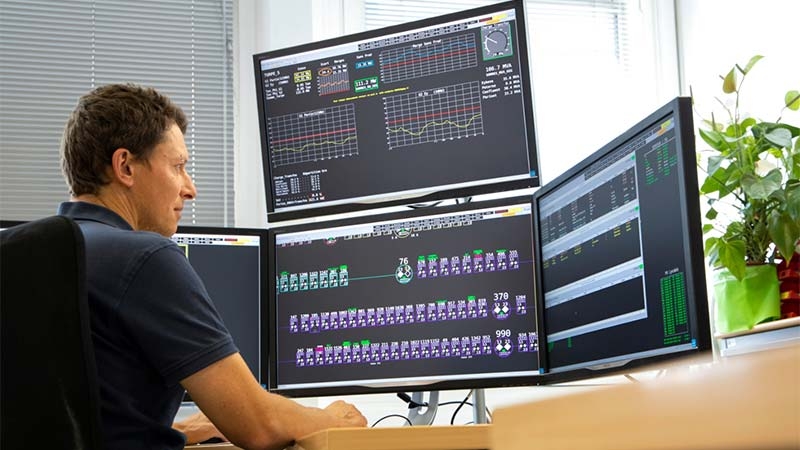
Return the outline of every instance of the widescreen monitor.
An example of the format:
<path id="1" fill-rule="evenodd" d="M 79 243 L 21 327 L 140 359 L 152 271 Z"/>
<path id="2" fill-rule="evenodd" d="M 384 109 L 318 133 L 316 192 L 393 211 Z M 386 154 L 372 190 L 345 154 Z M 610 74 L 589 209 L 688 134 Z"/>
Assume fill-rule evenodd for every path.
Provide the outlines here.
<path id="1" fill-rule="evenodd" d="M 271 260 L 268 266 L 271 282 L 268 319 L 269 363 L 269 390 L 292 396 L 333 395 L 399 391 L 420 391 L 534 384 L 542 369 L 539 362 L 540 310 L 535 293 L 531 201 L 529 197 L 426 208 L 319 223 L 270 229 Z"/>
<path id="2" fill-rule="evenodd" d="M 198 274 L 239 350 L 241 355 L 259 382 L 265 385 L 265 377 L 261 373 L 262 335 L 261 328 L 262 296 L 267 293 L 266 280 L 263 275 L 267 259 L 266 229 L 180 226 L 172 238 L 185 253 L 190 263 Z"/>
<path id="3" fill-rule="evenodd" d="M 535 237 L 537 266 L 544 305 L 545 338 L 547 350 L 548 379 L 555 381 L 591 377 L 686 354 L 697 353 L 710 348 L 710 338 L 691 104 L 691 99 L 679 97 L 665 105 L 534 194 Z"/>
<path id="4" fill-rule="evenodd" d="M 253 55 L 269 222 L 384 206 L 415 203 L 539 186 L 539 175 L 523 1 L 511 1 L 410 23 Z"/>

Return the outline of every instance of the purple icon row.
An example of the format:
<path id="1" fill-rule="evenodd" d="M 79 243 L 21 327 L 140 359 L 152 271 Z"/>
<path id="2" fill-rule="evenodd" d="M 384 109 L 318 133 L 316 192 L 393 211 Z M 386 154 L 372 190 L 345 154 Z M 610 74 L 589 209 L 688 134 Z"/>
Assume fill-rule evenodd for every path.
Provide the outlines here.
<path id="1" fill-rule="evenodd" d="M 444 257 L 439 258 L 435 255 L 423 256 L 418 256 L 416 274 L 418 278 L 422 278 L 455 275 L 500 271 L 519 269 L 519 256 L 517 250 L 488 252 L 475 251 L 471 254 L 467 253 L 462 258 L 455 256 L 450 258 Z"/>
<path id="2" fill-rule="evenodd" d="M 515 343 L 511 337 L 501 337 L 493 338 L 488 335 L 465 336 L 460 337 L 394 341 L 390 342 L 374 342 L 364 341 L 344 342 L 340 345 L 318 345 L 314 347 L 297 348 L 295 362 L 297 367 L 307 367 L 346 364 L 373 363 L 393 361 L 445 358 L 459 358 L 494 355 L 503 358 L 510 356 L 514 352 L 527 353 L 538 352 L 538 340 L 535 332 L 519 332 Z"/>
<path id="3" fill-rule="evenodd" d="M 313 333 L 341 329 L 385 326 L 431 322 L 488 318 L 490 310 L 495 318 L 502 320 L 509 316 L 513 308 L 519 316 L 527 314 L 527 298 L 525 294 L 516 296 L 515 308 L 509 301 L 496 301 L 489 310 L 487 299 L 470 296 L 466 299 L 454 300 L 439 300 L 434 302 L 369 308 L 350 308 L 346 310 L 315 313 L 294 314 L 289 316 L 289 333 Z"/>

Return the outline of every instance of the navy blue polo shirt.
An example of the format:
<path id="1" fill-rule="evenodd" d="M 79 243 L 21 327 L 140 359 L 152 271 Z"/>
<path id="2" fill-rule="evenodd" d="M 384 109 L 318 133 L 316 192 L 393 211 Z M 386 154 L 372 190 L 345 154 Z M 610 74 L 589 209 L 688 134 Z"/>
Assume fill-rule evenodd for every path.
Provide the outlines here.
<path id="1" fill-rule="evenodd" d="M 133 231 L 128 223 L 113 211 L 100 206 L 83 202 L 67 202 L 60 205 L 58 213 L 76 220 L 84 234 L 86 245 L 89 305 L 94 348 L 97 364 L 105 447 L 111 449 L 182 449 L 185 443 L 183 434 L 170 428 L 184 393 L 180 381 L 215 362 L 238 351 L 214 306 L 202 282 L 189 263 L 184 253 L 172 240 L 153 232 Z"/>

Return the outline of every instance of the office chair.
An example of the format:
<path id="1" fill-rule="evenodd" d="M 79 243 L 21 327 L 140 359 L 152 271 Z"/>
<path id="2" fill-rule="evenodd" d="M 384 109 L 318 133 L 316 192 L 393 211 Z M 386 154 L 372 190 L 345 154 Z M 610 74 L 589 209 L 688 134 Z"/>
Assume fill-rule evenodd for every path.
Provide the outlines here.
<path id="1" fill-rule="evenodd" d="M 84 241 L 80 229 L 71 219 L 61 216 L 52 216 L 6 229 L 0 232 L 0 370 L 0 448 L 17 449 L 38 447 L 94 450 L 100 448 L 101 436 L 97 377 L 88 312 Z"/>

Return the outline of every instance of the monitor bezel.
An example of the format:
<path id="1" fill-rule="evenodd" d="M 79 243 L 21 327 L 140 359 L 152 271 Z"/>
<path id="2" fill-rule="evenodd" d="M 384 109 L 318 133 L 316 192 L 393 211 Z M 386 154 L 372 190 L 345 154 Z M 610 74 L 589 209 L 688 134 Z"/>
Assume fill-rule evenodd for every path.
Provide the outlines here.
<path id="1" fill-rule="evenodd" d="M 505 387 L 533 386 L 539 384 L 546 370 L 544 354 L 545 348 L 541 344 L 544 334 L 543 316 L 541 312 L 543 305 L 540 299 L 537 279 L 534 277 L 533 292 L 538 297 L 531 303 L 535 304 L 537 335 L 540 345 L 537 357 L 539 364 L 539 374 L 533 375 L 491 378 L 475 378 L 469 379 L 406 383 L 382 386 L 367 386 L 355 384 L 344 386 L 299 388 L 301 389 L 279 388 L 277 382 L 277 341 L 274 337 L 277 333 L 277 320 L 271 320 L 261 328 L 267 332 L 269 357 L 262 359 L 262 373 L 269 373 L 268 390 L 290 397 L 307 397 L 372 394 L 376 393 L 409 392 Z M 292 233 L 332 227 L 351 225 L 367 222 L 412 218 L 432 214 L 444 214 L 482 208 L 500 207 L 514 204 L 531 203 L 532 195 L 522 195 L 482 201 L 474 201 L 451 205 L 408 209 L 403 211 L 323 221 L 287 226 L 278 226 L 269 229 L 268 242 L 271 257 L 275 256 L 276 235 L 283 233 Z M 276 301 L 277 288 L 274 284 L 277 274 L 275 261 L 269 260 L 267 277 L 271 286 L 268 295 L 268 308 L 267 317 L 276 318 Z M 532 241 L 532 252 L 537 247 Z M 531 213 L 531 221 L 535 222 L 535 217 Z M 535 276 L 532 270 L 531 277 Z"/>
<path id="2" fill-rule="evenodd" d="M 632 138 L 652 127 L 669 115 L 674 116 L 678 154 L 682 169 L 678 173 L 680 190 L 682 222 L 682 233 L 686 240 L 684 259 L 687 263 L 687 296 L 694 320 L 691 325 L 697 344 L 695 348 L 654 355 L 633 355 L 629 358 L 619 357 L 620 361 L 594 365 L 587 363 L 579 367 L 561 371 L 550 371 L 549 353 L 546 353 L 548 371 L 542 379 L 542 384 L 553 384 L 625 373 L 635 370 L 644 370 L 663 362 L 685 358 L 705 360 L 710 358 L 712 345 L 705 273 L 699 194 L 691 98 L 687 97 L 676 97 L 659 108 L 577 164 L 534 192 L 532 210 L 535 217 L 534 230 L 534 242 L 540 242 L 539 204 L 543 197 L 562 186 L 595 162 L 624 145 Z M 540 262 L 542 257 L 541 245 L 536 245 L 535 259 Z M 544 303 L 543 286 L 539 281 L 537 296 Z M 537 264 L 537 279 L 542 281 L 543 267 Z M 547 346 L 547 336 L 545 328 L 541 345 Z"/>
<path id="3" fill-rule="evenodd" d="M 7 229 L 15 226 L 24 224 L 28 222 L 29 221 L 23 220 L 4 220 L 0 219 L 0 229 Z"/>
<path id="4" fill-rule="evenodd" d="M 529 35 L 524 0 L 512 0 L 382 28 L 280 49 L 253 54 L 262 166 L 265 187 L 267 218 L 270 223 L 321 216 L 362 211 L 371 209 L 429 202 L 538 187 L 541 183 L 533 92 L 528 40 Z M 441 189 L 441 187 L 413 188 L 399 193 L 387 191 L 376 195 L 383 198 L 361 202 L 350 202 L 324 206 L 310 206 L 283 211 L 275 211 L 272 179 L 266 128 L 266 111 L 264 101 L 264 87 L 261 77 L 260 62 L 265 59 L 281 57 L 362 40 L 374 39 L 384 35 L 407 32 L 411 30 L 508 9 L 514 9 L 517 22 L 520 69 L 524 113 L 528 118 L 525 131 L 528 142 L 528 162 L 535 170 L 535 175 L 519 179 L 490 182 L 486 180 L 474 180 L 463 183 L 469 186 Z M 407 192 L 425 190 L 429 192 L 415 194 Z"/>
<path id="5" fill-rule="evenodd" d="M 259 257 L 261 264 L 260 271 L 259 326 L 259 338 L 258 367 L 259 373 L 253 375 L 262 387 L 266 388 L 268 375 L 263 371 L 264 367 L 263 359 L 264 357 L 264 349 L 267 344 L 265 341 L 266 337 L 263 325 L 266 319 L 267 293 L 270 286 L 265 276 L 266 267 L 269 263 L 269 257 L 268 230 L 264 228 L 256 228 L 186 225 L 179 225 L 175 233 L 170 238 L 176 234 L 219 235 L 236 235 L 259 236 Z M 192 401 L 187 393 L 184 401 Z M 210 298 L 215 304 L 216 309 L 216 299 Z"/>

